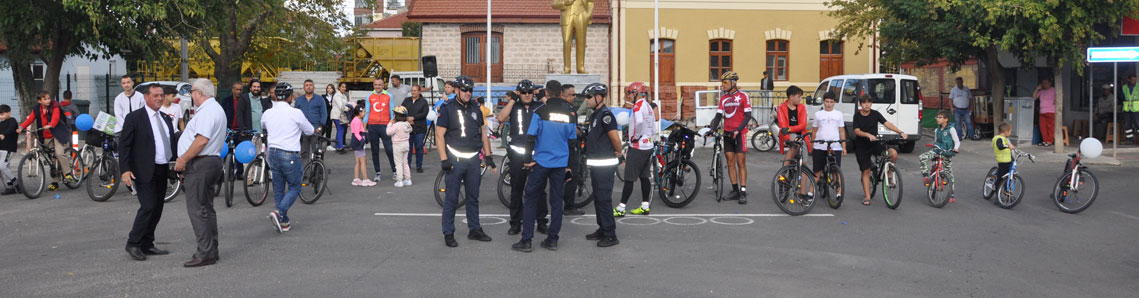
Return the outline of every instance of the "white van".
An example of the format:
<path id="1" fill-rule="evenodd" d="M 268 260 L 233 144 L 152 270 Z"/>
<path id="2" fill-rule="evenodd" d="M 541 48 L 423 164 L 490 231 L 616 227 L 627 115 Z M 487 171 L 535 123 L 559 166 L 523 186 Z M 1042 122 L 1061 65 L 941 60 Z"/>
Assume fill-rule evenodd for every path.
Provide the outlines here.
<path id="1" fill-rule="evenodd" d="M 804 98 L 804 102 L 807 106 L 808 116 L 813 122 L 814 113 L 823 108 L 822 97 L 828 91 L 835 93 L 837 102 L 834 109 L 842 112 L 847 123 L 847 135 L 850 140 L 854 138 L 852 122 L 853 116 L 857 109 L 857 97 L 863 94 L 869 94 L 873 101 L 872 108 L 880 112 L 884 117 L 908 135 L 907 141 L 899 148 L 899 152 L 908 153 L 913 152 L 916 142 L 921 139 L 920 126 L 922 108 L 921 103 L 921 89 L 917 78 L 909 75 L 889 74 L 854 74 L 829 77 L 821 82 L 815 93 Z M 879 124 L 879 133 L 883 135 L 891 135 L 896 134 Z"/>
<path id="2" fill-rule="evenodd" d="M 394 76 L 396 75 L 400 76 L 401 83 L 409 85 L 419 85 L 424 87 L 422 94 L 423 98 L 428 99 L 429 103 L 434 103 L 437 99 L 444 98 L 444 80 L 438 77 L 425 78 L 422 71 L 410 71 L 408 72 L 393 72 L 390 74 Z"/>

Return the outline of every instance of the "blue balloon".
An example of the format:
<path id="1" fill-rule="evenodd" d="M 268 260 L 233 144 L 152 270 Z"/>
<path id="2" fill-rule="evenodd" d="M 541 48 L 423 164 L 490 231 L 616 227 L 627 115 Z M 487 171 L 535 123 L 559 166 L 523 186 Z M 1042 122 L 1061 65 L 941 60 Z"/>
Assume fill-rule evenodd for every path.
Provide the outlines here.
<path id="1" fill-rule="evenodd" d="M 257 153 L 256 147 L 254 145 L 251 141 L 243 141 L 237 145 L 234 152 L 236 161 L 244 164 L 252 162 Z"/>
<path id="2" fill-rule="evenodd" d="M 88 131 L 92 128 L 94 123 L 94 119 L 88 114 L 81 114 L 76 117 L 75 124 L 77 128 L 81 131 Z"/>
<path id="3" fill-rule="evenodd" d="M 228 145 L 223 144 L 220 154 L 220 158 L 224 160 L 227 157 L 228 153 Z"/>

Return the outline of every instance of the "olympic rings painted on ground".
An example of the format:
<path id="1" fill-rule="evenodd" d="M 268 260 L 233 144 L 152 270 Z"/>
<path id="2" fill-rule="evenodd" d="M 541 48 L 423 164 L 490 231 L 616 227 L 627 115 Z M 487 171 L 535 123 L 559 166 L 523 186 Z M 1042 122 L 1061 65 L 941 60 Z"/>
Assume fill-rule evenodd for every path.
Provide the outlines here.
<path id="1" fill-rule="evenodd" d="M 623 217 L 617 220 L 618 223 L 629 225 L 642 226 L 653 225 L 657 224 L 661 222 L 661 220 L 653 217 L 641 216 L 635 217 Z M 648 219 L 652 222 L 640 222 L 639 223 L 640 219 Z"/>
<path id="2" fill-rule="evenodd" d="M 509 219 L 505 217 L 480 217 L 480 224 L 483 225 L 495 225 L 507 223 L 509 222 Z M 487 222 L 486 220 L 488 219 L 493 219 L 497 220 L 493 222 Z M 467 219 L 465 217 L 462 221 L 462 223 L 466 224 L 467 223 Z"/>
<path id="3" fill-rule="evenodd" d="M 700 217 L 678 216 L 680 217 L 667 217 L 663 219 L 663 222 L 668 224 L 686 226 L 700 225 L 708 222 L 708 220 Z M 696 220 L 692 222 L 683 222 L 689 220 Z"/>
<path id="4" fill-rule="evenodd" d="M 714 217 L 709 219 L 709 221 L 715 223 L 725 225 L 747 225 L 751 224 L 755 222 L 753 219 L 745 217 Z M 741 219 L 746 220 L 743 222 L 726 222 L 721 219 Z"/>

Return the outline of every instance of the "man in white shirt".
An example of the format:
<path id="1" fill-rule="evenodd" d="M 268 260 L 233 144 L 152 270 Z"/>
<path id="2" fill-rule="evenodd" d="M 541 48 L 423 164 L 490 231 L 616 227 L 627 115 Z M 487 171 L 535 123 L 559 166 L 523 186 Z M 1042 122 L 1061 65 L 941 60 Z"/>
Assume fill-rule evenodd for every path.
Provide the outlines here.
<path id="1" fill-rule="evenodd" d="M 301 137 L 313 135 L 315 129 L 300 109 L 295 108 L 287 102 L 293 95 L 290 87 L 276 90 L 276 98 L 271 109 L 266 110 L 261 118 L 261 125 L 267 136 L 267 141 L 270 167 L 273 177 L 284 177 L 284 179 L 273 179 L 273 190 L 276 210 L 270 213 L 270 218 L 278 232 L 287 232 L 290 228 L 290 221 L 287 214 L 288 210 L 299 196 L 303 171 L 300 153 L 301 149 Z"/>
<path id="2" fill-rule="evenodd" d="M 969 89 L 963 85 L 963 81 L 962 77 L 956 77 L 956 85 L 951 89 L 950 98 L 954 106 L 954 115 L 957 122 L 958 135 L 964 136 L 967 135 L 960 130 L 964 129 L 967 133 L 969 139 L 975 139 L 973 128 L 973 124 L 972 115 L 970 111 L 971 97 Z"/>
<path id="3" fill-rule="evenodd" d="M 816 112 L 814 119 L 814 134 L 811 140 L 820 141 L 835 141 L 846 140 L 844 115 L 839 111 L 833 109 L 836 101 L 836 95 L 831 92 L 826 92 L 823 97 L 824 109 Z M 822 181 L 820 177 L 822 172 L 825 168 L 828 156 L 827 145 L 834 151 L 836 163 L 841 167 L 841 160 L 848 152 L 846 149 L 847 145 L 844 141 L 843 143 L 816 143 L 812 145 L 814 150 L 812 151 L 813 163 L 813 170 L 816 176 L 816 181 Z M 843 189 L 840 187 L 835 196 L 841 200 Z"/>
<path id="4" fill-rule="evenodd" d="M 118 124 L 115 127 L 115 134 L 119 133 L 122 129 L 122 124 L 127 114 L 145 106 L 145 102 L 142 94 L 135 92 L 133 79 L 128 75 L 123 75 L 120 80 L 120 85 L 123 89 L 123 92 L 116 96 L 113 105 L 113 112 Z"/>
<path id="5" fill-rule="evenodd" d="M 648 215 L 650 211 L 651 194 L 650 175 L 650 162 L 654 146 L 654 141 L 659 129 L 653 109 L 650 102 L 647 98 L 648 94 L 648 87 L 640 82 L 635 82 L 626 88 L 626 99 L 633 99 L 633 106 L 629 120 L 629 141 L 630 147 L 625 156 L 625 169 L 624 184 L 620 202 L 613 212 L 615 217 L 623 217 L 626 212 L 626 205 L 633 192 L 633 184 L 636 180 L 640 180 L 642 200 L 641 206 L 629 212 L 635 215 Z"/>
<path id="6" fill-rule="evenodd" d="M 218 239 L 217 218 L 213 203 L 214 197 L 212 187 L 218 180 L 218 175 L 222 173 L 222 161 L 219 156 L 225 143 L 226 127 L 226 117 L 222 107 L 215 99 L 216 89 L 209 79 L 194 79 L 191 86 L 191 97 L 196 107 L 194 116 L 186 126 L 177 143 L 178 158 L 175 164 L 175 171 L 183 172 L 184 191 L 186 195 L 187 211 L 196 237 L 197 249 L 191 261 L 184 263 L 184 267 L 198 267 L 215 264 L 218 259 Z"/>

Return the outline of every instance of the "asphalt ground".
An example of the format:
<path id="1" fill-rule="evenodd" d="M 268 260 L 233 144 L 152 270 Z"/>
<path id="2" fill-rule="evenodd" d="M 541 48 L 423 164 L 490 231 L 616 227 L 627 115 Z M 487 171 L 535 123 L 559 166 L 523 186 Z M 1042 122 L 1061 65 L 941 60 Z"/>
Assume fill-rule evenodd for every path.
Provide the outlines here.
<path id="1" fill-rule="evenodd" d="M 217 198 L 221 261 L 203 268 L 183 268 L 195 247 L 182 196 L 167 204 L 156 234 L 158 246 L 172 253 L 140 262 L 130 260 L 123 249 L 138 202 L 121 189 L 109 202 L 92 202 L 83 189 L 55 191 L 33 201 L 17 194 L 0 198 L 0 297 L 583 297 L 598 296 L 623 297 L 1134 297 L 1139 291 L 1139 231 L 1139 204 L 1134 200 L 1135 166 L 1092 166 L 1102 188 L 1092 208 L 1078 214 L 1060 213 L 1048 197 L 1064 158 L 1053 156 L 1020 167 L 1028 188 L 1023 203 L 1008 211 L 980 198 L 981 177 L 994 164 L 988 142 L 967 141 L 953 165 L 957 179 L 957 202 L 940 209 L 930 207 L 919 184 L 917 153 L 903 154 L 897 166 L 904 172 L 904 198 L 898 210 L 888 209 L 878 195 L 870 206 L 858 205 L 860 190 L 853 184 L 847 186 L 847 203 L 835 211 L 821 203 L 810 216 L 784 217 L 771 200 L 770 181 L 782 157 L 776 153 L 749 152 L 749 205 L 715 201 L 706 190 L 687 208 L 673 209 L 656 202 L 651 217 L 629 215 L 618 223 L 620 245 L 601 249 L 583 237 L 596 228 L 590 207 L 587 216 L 566 216 L 558 252 L 538 248 L 542 235 L 536 235 L 533 254 L 509 250 L 520 237 L 506 235 L 505 208 L 498 200 L 493 182 L 498 174 L 488 173 L 480 190 L 483 229 L 495 239 L 488 243 L 466 240 L 462 215 L 457 220 L 458 249 L 443 246 L 438 205 L 430 192 L 439 163 L 429 151 L 423 174 L 415 174 L 414 186 L 395 189 L 390 178 L 371 188 L 350 186 L 352 155 L 330 155 L 331 192 L 311 206 L 298 202 L 291 211 L 293 230 L 279 235 L 267 219 L 272 203 L 251 208 L 238 188 L 235 207 L 228 208 Z M 844 159 L 845 177 L 853 183 L 857 167 L 852 153 Z M 710 150 L 698 149 L 695 156 L 702 168 L 709 164 Z M 621 186 L 615 187 L 614 200 L 619 199 Z M 639 185 L 631 202 L 639 202 Z"/>

